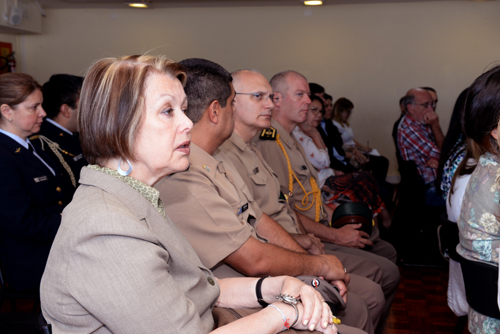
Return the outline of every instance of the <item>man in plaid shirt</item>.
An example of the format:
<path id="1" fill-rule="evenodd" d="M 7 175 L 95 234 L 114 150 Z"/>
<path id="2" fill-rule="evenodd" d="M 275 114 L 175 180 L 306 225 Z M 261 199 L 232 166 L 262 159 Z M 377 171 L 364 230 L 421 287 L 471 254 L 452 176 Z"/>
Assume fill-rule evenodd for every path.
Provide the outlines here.
<path id="1" fill-rule="evenodd" d="M 398 147 L 402 157 L 406 161 L 415 161 L 419 174 L 422 178 L 426 186 L 426 203 L 433 205 L 440 205 L 433 196 L 436 192 L 434 181 L 436 177 L 436 172 L 439 162 L 440 151 L 444 138 L 439 122 L 439 118 L 434 111 L 435 106 L 432 97 L 428 91 L 420 88 L 408 90 L 405 99 L 406 113 L 401 121 L 398 128 Z"/>

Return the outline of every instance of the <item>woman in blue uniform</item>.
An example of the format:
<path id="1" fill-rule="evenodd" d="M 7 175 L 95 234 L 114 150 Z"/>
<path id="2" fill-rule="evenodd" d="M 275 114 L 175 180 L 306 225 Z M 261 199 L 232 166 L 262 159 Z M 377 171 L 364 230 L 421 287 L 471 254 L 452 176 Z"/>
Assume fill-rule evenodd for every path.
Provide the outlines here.
<path id="1" fill-rule="evenodd" d="M 56 165 L 42 150 L 35 150 L 27 137 L 38 132 L 46 114 L 42 107 L 43 98 L 40 85 L 29 75 L 18 73 L 0 74 L 0 199 L 0 256 L 6 280 L 11 287 L 17 290 L 38 290 L 41 278 L 51 245 L 60 223 L 62 210 L 65 204 Z"/>

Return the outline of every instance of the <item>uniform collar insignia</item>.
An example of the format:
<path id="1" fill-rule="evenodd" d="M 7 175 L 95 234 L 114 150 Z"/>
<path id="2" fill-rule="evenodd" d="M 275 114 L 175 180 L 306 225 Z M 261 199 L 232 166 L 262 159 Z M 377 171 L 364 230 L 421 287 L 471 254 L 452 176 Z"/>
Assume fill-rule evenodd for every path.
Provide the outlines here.
<path id="1" fill-rule="evenodd" d="M 258 137 L 262 140 L 276 140 L 277 134 L 276 128 L 270 127 L 269 128 L 262 130 L 260 136 Z"/>

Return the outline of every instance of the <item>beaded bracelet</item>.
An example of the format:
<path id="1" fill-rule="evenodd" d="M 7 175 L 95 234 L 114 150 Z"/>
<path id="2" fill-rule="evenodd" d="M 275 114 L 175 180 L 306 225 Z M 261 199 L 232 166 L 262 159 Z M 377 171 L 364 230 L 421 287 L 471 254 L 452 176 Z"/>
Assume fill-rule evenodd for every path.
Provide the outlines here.
<path id="1" fill-rule="evenodd" d="M 276 309 L 281 315 L 284 322 L 284 329 L 282 330 L 288 330 L 290 329 L 290 325 L 288 320 L 285 316 L 283 312 L 276 306 L 272 304 L 269 304 L 268 307 L 272 307 Z"/>

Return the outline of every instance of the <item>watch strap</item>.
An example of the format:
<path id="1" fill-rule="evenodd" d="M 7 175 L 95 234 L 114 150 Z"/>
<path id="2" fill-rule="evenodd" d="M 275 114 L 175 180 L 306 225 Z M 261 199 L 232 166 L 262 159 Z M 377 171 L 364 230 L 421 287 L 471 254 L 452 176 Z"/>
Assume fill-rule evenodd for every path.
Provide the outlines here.
<path id="1" fill-rule="evenodd" d="M 257 282 L 256 287 L 256 295 L 258 303 L 263 307 L 267 307 L 269 304 L 263 300 L 261 289 L 263 280 L 268 277 L 271 277 L 269 276 L 265 277 L 261 277 Z"/>

